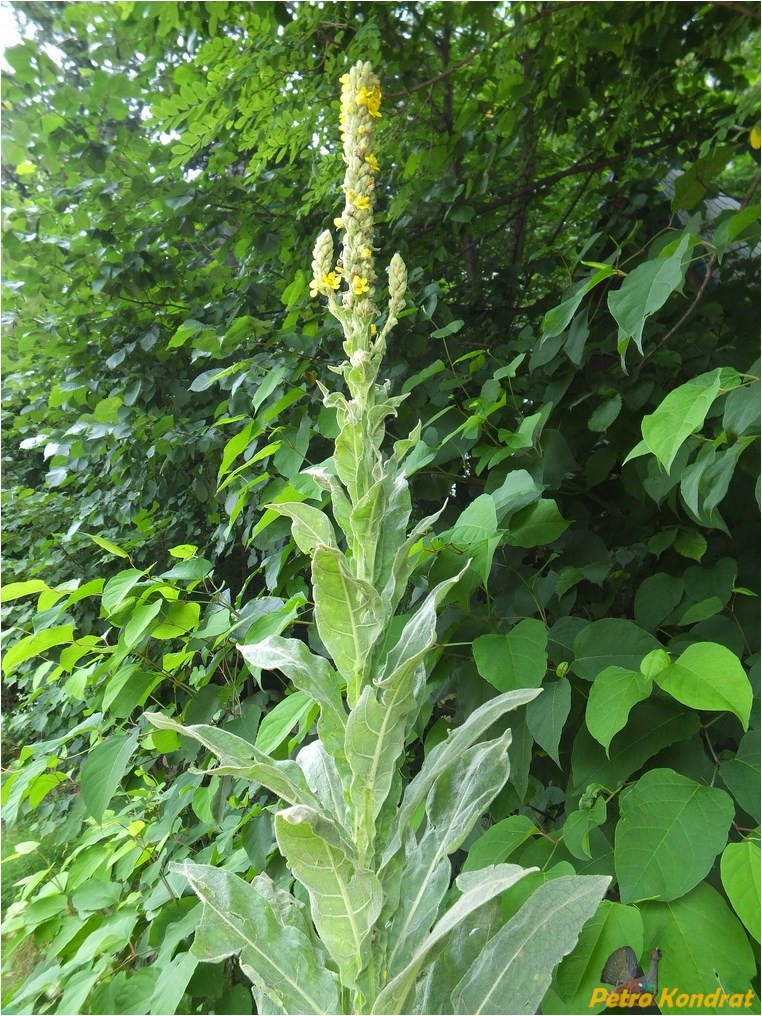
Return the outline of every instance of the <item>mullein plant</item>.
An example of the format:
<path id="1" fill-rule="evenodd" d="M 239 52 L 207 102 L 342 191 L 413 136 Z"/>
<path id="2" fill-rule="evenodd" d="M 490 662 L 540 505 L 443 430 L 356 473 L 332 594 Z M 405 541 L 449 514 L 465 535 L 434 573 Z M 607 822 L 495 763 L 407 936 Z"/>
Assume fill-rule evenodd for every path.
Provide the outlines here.
<path id="1" fill-rule="evenodd" d="M 383 449 L 386 423 L 402 400 L 377 380 L 388 336 L 404 306 L 407 277 L 403 259 L 396 253 L 389 266 L 388 307 L 384 322 L 377 306 L 373 214 L 378 163 L 374 151 L 375 126 L 380 115 L 381 88 L 369 64 L 359 62 L 342 79 L 340 124 L 346 168 L 343 213 L 334 223 L 344 236 L 338 260 L 331 231 L 321 233 L 314 247 L 312 294 L 323 298 L 343 329 L 345 361 L 330 369 L 344 380 L 345 392 L 321 388 L 325 405 L 336 410 L 339 430 L 330 464 L 307 471 L 330 498 L 332 514 L 302 503 L 278 503 L 267 507 L 291 519 L 294 542 L 311 558 L 314 623 L 329 658 L 313 653 L 305 642 L 276 635 L 238 649 L 251 667 L 279 671 L 318 704 L 317 736 L 292 759 L 275 761 L 232 733 L 209 726 L 182 726 L 161 715 L 148 715 L 153 724 L 197 739 L 220 760 L 213 773 L 245 778 L 267 787 L 282 803 L 273 820 L 277 845 L 301 890 L 292 895 L 263 872 L 248 882 L 223 868 L 187 862 L 179 869 L 204 903 L 192 950 L 200 960 L 217 960 L 236 954 L 251 982 L 258 1013 L 531 1013 L 537 1010 L 556 964 L 574 946 L 583 923 L 593 915 L 610 879 L 567 875 L 541 884 L 507 924 L 501 921 L 500 895 L 533 870 L 502 863 L 454 877 L 449 856 L 461 846 L 508 779 L 510 732 L 504 725 L 505 713 L 534 699 L 540 689 L 515 690 L 488 700 L 427 755 L 418 773 L 404 786 L 403 761 L 427 693 L 427 658 L 436 643 L 437 609 L 461 575 L 436 584 L 411 612 L 395 618 L 416 561 L 416 547 L 439 513 L 409 527 L 412 506 L 403 460 L 419 440 L 420 424 L 387 455 Z"/>

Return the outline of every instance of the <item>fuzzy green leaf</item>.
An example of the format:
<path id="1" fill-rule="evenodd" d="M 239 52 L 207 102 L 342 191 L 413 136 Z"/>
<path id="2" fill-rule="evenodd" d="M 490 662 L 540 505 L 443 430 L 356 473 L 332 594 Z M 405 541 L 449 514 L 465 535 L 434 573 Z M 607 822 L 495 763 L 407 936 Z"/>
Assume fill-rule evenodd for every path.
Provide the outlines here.
<path id="1" fill-rule="evenodd" d="M 187 862 L 179 869 L 203 903 L 202 917 L 192 947 L 193 956 L 206 962 L 219 962 L 231 955 L 238 955 L 244 972 L 287 1012 L 326 1014 L 338 1012 L 340 1007 L 340 988 L 337 975 L 326 967 L 322 957 L 316 952 L 310 936 L 294 921 L 299 905 L 290 894 L 276 888 L 267 875 L 261 873 L 251 884 L 221 867 Z M 283 914 L 286 904 L 282 898 L 289 900 L 288 910 Z"/>
<path id="2" fill-rule="evenodd" d="M 382 906 L 382 890 L 377 876 L 370 871 L 359 868 L 348 843 L 340 834 L 337 826 L 311 808 L 298 806 L 276 813 L 275 828 L 278 845 L 294 874 L 307 889 L 310 896 L 313 920 L 323 942 L 340 969 L 343 985 L 353 984 L 367 963 L 370 946 L 370 933 Z"/>
<path id="3" fill-rule="evenodd" d="M 408 965 L 381 990 L 371 1012 L 388 1016 L 399 1016 L 407 1011 L 406 1003 L 420 972 L 426 964 L 435 948 L 442 942 L 447 940 L 451 932 L 472 913 L 537 868 L 521 868 L 515 865 L 498 865 L 473 873 L 464 873 L 455 881 L 463 893 L 445 913 L 418 947 Z"/>
<path id="4" fill-rule="evenodd" d="M 608 877 L 562 876 L 539 887 L 514 917 L 490 940 L 453 993 L 453 1011 L 457 1014 L 505 1013 L 532 1014 L 537 1012 L 557 965 L 575 946 L 585 923 L 594 915 L 611 881 Z"/>

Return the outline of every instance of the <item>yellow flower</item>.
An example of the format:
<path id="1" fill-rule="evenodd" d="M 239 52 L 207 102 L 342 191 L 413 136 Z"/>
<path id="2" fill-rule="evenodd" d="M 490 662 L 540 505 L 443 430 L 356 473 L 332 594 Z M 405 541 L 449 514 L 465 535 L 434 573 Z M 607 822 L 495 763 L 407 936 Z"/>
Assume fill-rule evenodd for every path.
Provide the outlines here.
<path id="1" fill-rule="evenodd" d="M 365 196 L 359 196 L 354 199 L 354 203 L 357 208 L 362 210 L 366 210 L 370 208 L 370 199 Z"/>
<path id="2" fill-rule="evenodd" d="M 310 296 L 314 298 L 319 293 L 327 294 L 329 290 L 338 290 L 340 283 L 340 277 L 335 271 L 323 274 L 321 279 L 313 279 L 310 285 Z"/>
<path id="3" fill-rule="evenodd" d="M 366 105 L 369 113 L 375 117 L 380 117 L 380 113 L 381 91 L 377 84 L 370 89 L 364 86 L 359 89 L 356 100 L 358 105 Z"/>
<path id="4" fill-rule="evenodd" d="M 371 252 L 370 248 L 366 247 L 361 252 L 361 256 L 364 258 L 369 259 L 371 256 Z"/>
<path id="5" fill-rule="evenodd" d="M 377 333 L 377 327 L 375 324 L 371 324 L 370 328 L 370 332 L 371 336 L 375 336 Z"/>
<path id="6" fill-rule="evenodd" d="M 360 295 L 369 291 L 369 284 L 367 279 L 358 275 L 354 275 L 352 281 L 352 290 L 355 295 Z"/>
<path id="7" fill-rule="evenodd" d="M 376 158 L 374 154 L 369 154 L 371 155 L 366 156 L 364 161 L 370 166 L 373 172 L 378 172 L 380 167 Z"/>

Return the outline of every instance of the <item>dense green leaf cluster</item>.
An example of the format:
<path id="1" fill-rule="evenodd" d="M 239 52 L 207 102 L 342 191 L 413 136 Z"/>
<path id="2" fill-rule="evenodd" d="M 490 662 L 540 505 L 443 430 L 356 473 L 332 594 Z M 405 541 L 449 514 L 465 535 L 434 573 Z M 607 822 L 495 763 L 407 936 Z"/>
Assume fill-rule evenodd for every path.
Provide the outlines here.
<path id="1" fill-rule="evenodd" d="M 6 584 L 4 821 L 29 826 L 24 849 L 43 851 L 4 916 L 8 970 L 23 956 L 30 967 L 5 1009 L 45 1012 L 251 1012 L 252 996 L 237 966 L 193 939 L 202 907 L 175 863 L 197 887 L 210 864 L 220 893 L 266 896 L 264 936 L 289 918 L 291 948 L 317 942 L 303 896 L 285 903 L 293 878 L 275 849 L 274 797 L 230 758 L 218 780 L 204 779 L 212 751 L 143 724 L 143 707 L 239 738 L 285 772 L 277 795 L 291 806 L 293 753 L 331 739 L 330 701 L 276 666 L 260 671 L 253 646 L 297 641 L 316 659 L 326 628 L 309 599 L 309 542 L 290 527 L 300 508 L 324 510 L 329 494 L 301 471 L 328 459 L 341 424 L 315 384 L 336 361 L 341 334 L 309 296 L 311 243 L 342 209 L 336 99 L 338 77 L 359 58 L 372 61 L 385 82 L 376 224 L 410 267 L 409 300 L 382 369 L 404 401 L 389 426 L 392 443 L 423 427 L 407 459 L 414 525 L 448 504 L 420 547 L 403 616 L 471 562 L 441 614 L 420 715 L 405 736 L 405 786 L 454 731 L 497 695 L 542 686 L 543 692 L 511 716 L 510 780 L 450 860 L 459 879 L 446 901 L 465 900 L 488 865 L 538 867 L 474 916 L 469 940 L 454 930 L 414 989 L 418 1012 L 470 1011 L 470 995 L 457 991 L 454 962 L 506 934 L 531 899 L 555 913 L 576 875 L 611 876 L 613 888 L 546 989 L 542 1012 L 584 1012 L 608 954 L 622 945 L 663 951 L 660 983 L 689 992 L 758 986 L 759 728 L 758 533 L 758 152 L 748 142 L 758 114 L 758 37 L 742 5 L 700 4 L 16 3 L 29 37 L 5 52 L 3 157 L 5 274 L 3 410 Z M 297 980 L 330 998 L 330 969 Z M 248 665 L 234 646 L 252 646 Z"/>

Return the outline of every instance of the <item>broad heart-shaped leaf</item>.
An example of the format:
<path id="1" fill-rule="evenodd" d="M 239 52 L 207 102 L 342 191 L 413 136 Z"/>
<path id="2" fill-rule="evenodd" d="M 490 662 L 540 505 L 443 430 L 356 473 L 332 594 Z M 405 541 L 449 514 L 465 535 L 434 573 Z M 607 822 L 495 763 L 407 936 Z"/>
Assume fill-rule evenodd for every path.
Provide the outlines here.
<path id="1" fill-rule="evenodd" d="M 576 737 L 572 751 L 572 777 L 568 796 L 579 797 L 589 784 L 599 784 L 611 791 L 618 789 L 632 773 L 638 770 L 645 761 L 669 745 L 695 736 L 699 729 L 698 716 L 667 701 L 648 699 L 635 706 L 629 726 L 616 736 L 610 748 L 608 757 L 601 746 L 593 740 L 586 728 L 582 727 Z"/>
<path id="2" fill-rule="evenodd" d="M 581 807 L 576 811 L 572 811 L 567 817 L 562 830 L 564 843 L 570 854 L 581 860 L 590 859 L 592 855 L 590 844 L 590 835 L 593 830 L 605 823 L 607 816 L 606 802 L 604 797 L 598 796 L 590 808 Z"/>
<path id="3" fill-rule="evenodd" d="M 750 682 L 738 658 L 725 646 L 710 641 L 691 644 L 672 665 L 659 673 L 655 679 L 658 685 L 678 701 L 698 710 L 714 711 L 727 710 L 737 716 L 743 727 L 747 731 L 753 696 Z"/>
<path id="4" fill-rule="evenodd" d="M 674 995 L 708 994 L 719 988 L 726 993 L 747 992 L 750 988 L 750 981 L 756 977 L 756 959 L 745 930 L 719 893 L 707 883 L 703 883 L 684 896 L 671 902 L 648 902 L 638 905 L 643 921 L 645 943 L 657 943 L 663 954 L 659 970 L 660 1000 L 663 996 L 663 988 L 668 987 L 667 1004 L 659 1005 L 663 1012 L 674 1011 Z M 727 1005 L 696 1007 L 693 1012 L 739 1012 L 738 1006 L 731 1007 Z M 758 999 L 755 1005 L 740 1011 L 755 1012 L 759 1007 Z"/>
<path id="5" fill-rule="evenodd" d="M 326 967 L 323 956 L 316 952 L 301 905 L 289 894 L 277 888 L 267 875 L 261 874 L 250 884 L 224 868 L 185 862 L 180 870 L 203 903 L 202 917 L 192 947 L 192 954 L 200 960 L 218 962 L 231 955 L 238 955 L 244 972 L 286 1012 L 325 1014 L 338 1012 L 340 1007 L 340 987 L 337 975 Z"/>
<path id="6" fill-rule="evenodd" d="M 467 506 L 448 533 L 442 534 L 443 538 L 455 548 L 463 551 L 471 560 L 471 566 L 479 576 L 483 584 L 487 585 L 495 551 L 500 542 L 500 537 L 497 530 L 497 518 L 494 500 L 489 494 L 481 494 Z"/>
<path id="7" fill-rule="evenodd" d="M 758 941 L 760 937 L 761 906 L 760 899 L 760 878 L 761 856 L 759 843 L 751 840 L 745 840 L 739 843 L 729 843 L 723 853 L 720 866 L 722 883 L 734 910 L 752 936 Z"/>
<path id="8" fill-rule="evenodd" d="M 399 1016 L 407 1011 L 406 1004 L 420 972 L 439 943 L 446 941 L 451 932 L 474 911 L 488 903 L 495 897 L 537 868 L 521 868 L 515 865 L 498 865 L 476 872 L 460 874 L 455 883 L 463 893 L 439 920 L 416 950 L 409 964 L 399 974 L 386 984 L 377 997 L 371 1012 L 385 1016 Z"/>
<path id="9" fill-rule="evenodd" d="M 315 619 L 321 639 L 330 653 L 338 670 L 346 680 L 351 707 L 357 700 L 361 675 L 369 660 L 384 623 L 384 611 L 380 596 L 371 584 L 354 579 L 343 555 L 339 550 L 320 546 L 313 552 L 312 575 L 315 606 Z"/>
<path id="10" fill-rule="evenodd" d="M 607 667 L 597 675 L 591 688 L 586 708 L 585 721 L 590 734 L 603 746 L 607 754 L 612 739 L 626 724 L 630 711 L 634 705 L 648 697 L 652 689 L 652 680 L 640 672 L 614 666 Z"/>
<path id="11" fill-rule="evenodd" d="M 661 256 L 641 264 L 628 275 L 618 290 L 609 292 L 607 300 L 609 308 L 619 327 L 617 346 L 621 347 L 623 341 L 633 338 L 642 355 L 642 335 L 646 319 L 664 304 L 672 292 L 681 285 L 683 274 L 682 262 L 689 248 L 690 236 L 686 233 L 668 257 Z"/>
<path id="12" fill-rule="evenodd" d="M 527 726 L 535 742 L 546 751 L 559 767 L 561 766 L 558 753 L 559 741 L 571 708 L 571 686 L 568 680 L 562 679 L 544 685 L 543 695 L 529 703 L 526 710 L 526 720 Z"/>
<path id="13" fill-rule="evenodd" d="M 656 638 L 630 621 L 618 618 L 606 618 L 589 624 L 579 632 L 574 641 L 574 659 L 572 666 L 574 673 L 585 680 L 593 681 L 598 674 L 608 666 L 616 666 L 632 670 L 638 670 L 643 657 L 653 650 L 660 648 L 660 643 Z"/>
<path id="14" fill-rule="evenodd" d="M 483 1013 L 533 1014 L 537 1012 L 556 966 L 575 946 L 583 926 L 594 914 L 611 880 L 601 876 L 562 876 L 539 887 L 519 911 L 488 943 L 456 988 L 452 998 L 454 1013 L 475 1015 Z"/>
<path id="15" fill-rule="evenodd" d="M 407 857 L 401 884 L 400 901 L 393 918 L 389 935 L 388 968 L 392 977 L 407 964 L 423 934 L 427 932 L 435 920 L 439 907 L 450 883 L 451 867 L 448 856 L 460 846 L 476 822 L 487 809 L 507 780 L 509 772 L 507 751 L 511 735 L 507 730 L 502 737 L 472 747 L 435 782 L 426 800 L 427 827 L 421 840 Z"/>
<path id="16" fill-rule="evenodd" d="M 305 643 L 297 639 L 286 639 L 279 636 L 270 636 L 254 645 L 238 645 L 239 652 L 251 666 L 262 669 L 279 670 L 301 691 L 306 693 L 320 705 L 321 711 L 318 728 L 321 739 L 329 752 L 335 757 L 342 755 L 346 720 L 346 715 L 341 694 L 339 677 L 326 659 L 311 652 Z"/>
<path id="17" fill-rule="evenodd" d="M 342 982 L 346 986 L 353 985 L 368 962 L 372 927 L 379 915 L 383 900 L 380 882 L 373 872 L 359 868 L 352 856 L 352 849 L 335 824 L 311 808 L 298 806 L 276 813 L 275 829 L 278 845 L 296 878 L 306 887 L 310 896 L 312 917 L 321 939 L 340 969 Z"/>
<path id="18" fill-rule="evenodd" d="M 433 784 L 496 722 L 507 712 L 520 707 L 540 694 L 542 690 L 529 688 L 506 693 L 495 697 L 473 711 L 459 727 L 450 731 L 446 740 L 435 746 L 426 758 L 419 772 L 407 786 L 395 829 L 384 851 L 382 864 L 386 865 L 401 846 L 403 834 L 410 824 L 413 814 L 427 795 Z"/>
<path id="19" fill-rule="evenodd" d="M 720 776 L 742 809 L 750 815 L 758 822 L 760 821 L 760 795 L 759 790 L 762 773 L 760 763 L 760 742 L 758 732 L 754 729 L 742 737 L 735 757 L 720 764 Z"/>
<path id="20" fill-rule="evenodd" d="M 616 829 L 614 859 L 622 903 L 651 899 L 674 900 L 686 894 L 704 878 L 727 841 L 727 834 L 734 815 L 734 802 L 724 791 L 699 784 L 669 769 L 653 769 L 643 775 L 637 783 L 620 796 L 620 819 Z"/>
<path id="21" fill-rule="evenodd" d="M 638 908 L 604 900 L 592 918 L 585 924 L 575 948 L 562 962 L 556 971 L 553 986 L 544 999 L 542 1010 L 544 1014 L 573 1014 L 596 1011 L 589 1005 L 593 989 L 601 985 L 600 974 L 610 954 L 626 942 L 640 957 L 643 952 L 643 923 Z M 605 1007 L 601 1004 L 598 1011 Z"/>
<path id="22" fill-rule="evenodd" d="M 541 621 L 534 619 L 523 619 L 506 635 L 484 635 L 476 639 L 473 645 L 474 657 L 479 673 L 497 689 L 504 692 L 520 688 L 537 687 L 541 684 L 547 669 L 547 629 Z"/>
<path id="23" fill-rule="evenodd" d="M 305 804 L 320 808 L 319 803 L 307 785 L 301 768 L 292 760 L 277 761 L 269 758 L 245 740 L 227 731 L 208 725 L 182 725 L 161 714 L 145 713 L 146 718 L 155 726 L 161 729 L 168 729 L 196 740 L 218 757 L 221 765 L 209 773 L 213 775 L 232 775 L 258 782 L 290 804 Z"/>
<path id="24" fill-rule="evenodd" d="M 80 769 L 80 783 L 82 796 L 85 806 L 92 817 L 101 823 L 103 815 L 126 771 L 127 765 L 138 741 L 138 730 L 128 735 L 118 734 L 109 736 L 89 751 Z"/>
<path id="25" fill-rule="evenodd" d="M 323 512 L 316 508 L 296 502 L 269 503 L 265 507 L 292 520 L 292 534 L 297 545 L 302 552 L 310 554 L 316 546 L 320 545 L 331 548 L 336 548 L 336 541 L 333 527 L 328 517 Z"/>
<path id="26" fill-rule="evenodd" d="M 531 548 L 551 543 L 557 539 L 570 525 L 570 521 L 563 518 L 554 499 L 543 499 L 522 509 L 510 518 L 508 531 L 505 537 L 505 542 L 513 546 Z"/>
<path id="27" fill-rule="evenodd" d="M 683 442 L 702 426 L 708 411 L 720 391 L 722 367 L 694 378 L 669 393 L 653 413 L 644 417 L 641 426 L 643 437 L 647 447 L 668 473 Z"/>

